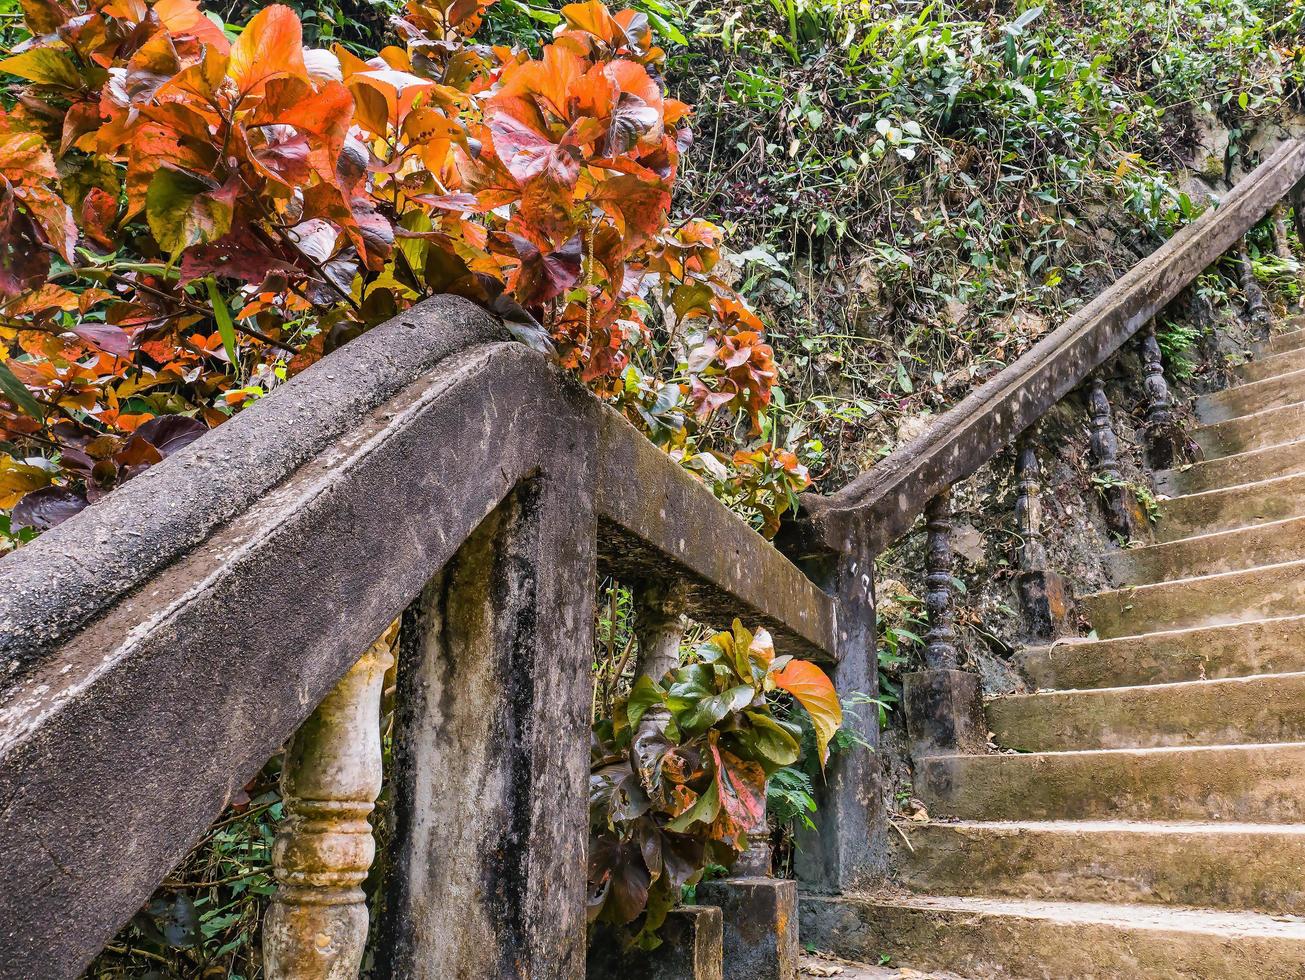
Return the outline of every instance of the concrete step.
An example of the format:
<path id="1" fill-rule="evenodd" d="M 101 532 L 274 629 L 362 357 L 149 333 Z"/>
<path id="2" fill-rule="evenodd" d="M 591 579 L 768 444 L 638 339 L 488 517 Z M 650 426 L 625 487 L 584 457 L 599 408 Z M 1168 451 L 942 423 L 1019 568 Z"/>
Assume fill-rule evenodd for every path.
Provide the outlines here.
<path id="1" fill-rule="evenodd" d="M 1305 347 L 1276 353 L 1270 353 L 1233 368 L 1230 373 L 1238 383 L 1251 383 L 1305 369 Z"/>
<path id="2" fill-rule="evenodd" d="M 1206 492 L 1305 472 L 1305 440 L 1299 440 L 1249 452 L 1231 455 L 1178 468 L 1160 471 L 1156 475 L 1156 490 L 1171 497 Z"/>
<path id="3" fill-rule="evenodd" d="M 1122 821 L 982 823 L 955 823 L 898 821 L 899 834 L 891 834 L 893 880 L 914 892 L 937 895 L 968 895 L 1060 901 L 1183 905 L 1287 914 L 1305 909 L 1305 827 L 1245 824 L 1141 823 Z"/>
<path id="4" fill-rule="evenodd" d="M 1116 550 L 1102 557 L 1106 572 L 1113 583 L 1122 586 L 1140 585 L 1251 568 L 1305 558 L 1305 516 L 1260 525 L 1197 536 L 1145 547 Z"/>
<path id="5" fill-rule="evenodd" d="M 978 821 L 1035 820 L 1180 820 L 1286 824 L 1305 822 L 1305 743 L 1080 751 L 1055 753 L 932 756 L 916 760 L 914 790 L 933 816 Z"/>
<path id="6" fill-rule="evenodd" d="M 1268 408 L 1256 413 L 1200 427 L 1193 432 L 1192 437 L 1208 460 L 1269 447 L 1297 440 L 1305 435 L 1305 402 L 1299 401 L 1285 406 Z"/>
<path id="7" fill-rule="evenodd" d="M 1249 912 L 1225 912 L 1149 906 L 956 897 L 806 897 L 800 907 L 803 940 L 852 958 L 876 960 L 882 952 L 913 968 L 954 970 L 976 978 L 1038 978 L 1046 980 L 1242 980 L 1253 978 L 1300 979 L 1305 958 L 1305 922 Z"/>
<path id="8" fill-rule="evenodd" d="M 1000 747 L 1026 752 L 1039 752 L 1287 742 L 1305 742 L 1305 671 L 1297 673 L 1070 691 L 1052 691 L 1003 697 L 990 701 L 986 707 L 988 725 Z"/>
<path id="9" fill-rule="evenodd" d="M 1199 396 L 1194 403 L 1195 414 L 1202 424 L 1216 423 L 1299 402 L 1305 400 L 1305 369 L 1284 375 Z"/>
<path id="10" fill-rule="evenodd" d="M 1305 614 L 1305 560 L 1278 564 L 1100 592 L 1080 597 L 1079 604 L 1099 637 L 1108 638 Z"/>
<path id="11" fill-rule="evenodd" d="M 1305 474 L 1298 473 L 1251 483 L 1170 498 L 1159 502 L 1159 519 L 1154 528 L 1156 539 L 1161 542 L 1272 522 L 1305 515 Z"/>
<path id="12" fill-rule="evenodd" d="M 1020 652 L 1017 663 L 1032 684 L 1041 689 L 1087 689 L 1167 683 L 1204 679 L 1305 671 L 1305 615 L 1206 628 L 1156 632 L 1107 640 L 1065 639 L 1046 647 L 1028 648 Z"/>
<path id="13" fill-rule="evenodd" d="M 803 979 L 815 977 L 834 977 L 838 980 L 968 980 L 951 972 L 932 971 L 924 973 L 908 968 L 875 966 L 845 959 L 823 951 L 807 953 L 800 958 L 798 976 Z"/>
<path id="14" fill-rule="evenodd" d="M 1267 340 L 1253 345 L 1253 349 L 1258 353 L 1278 353 L 1289 350 L 1305 347 L 1305 316 L 1295 316 L 1288 319 L 1284 325 L 1282 331 L 1276 333 Z"/>

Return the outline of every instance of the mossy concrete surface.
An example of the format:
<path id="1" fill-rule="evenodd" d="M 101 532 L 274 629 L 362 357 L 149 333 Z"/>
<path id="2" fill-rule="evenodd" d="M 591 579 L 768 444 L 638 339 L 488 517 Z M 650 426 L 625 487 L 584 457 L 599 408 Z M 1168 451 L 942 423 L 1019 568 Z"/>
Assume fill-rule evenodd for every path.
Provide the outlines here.
<path id="1" fill-rule="evenodd" d="M 915 790 L 933 816 L 968 820 L 1093 820 L 1106 819 L 1228 821 L 1282 824 L 1305 823 L 1305 743 L 1112 750 L 933 757 L 917 761 Z"/>
<path id="2" fill-rule="evenodd" d="M 945 968 L 976 978 L 1092 978 L 1096 980 L 1248 980 L 1255 978 L 1299 980 L 1305 976 L 1305 922 L 1277 920 L 1264 914 L 1168 909 L 1137 906 L 966 898 L 808 897 L 801 904 L 802 933 L 807 940 L 847 957 L 875 959 L 881 952 L 916 969 Z"/>
<path id="3" fill-rule="evenodd" d="M 1305 557 L 1305 518 L 1291 518 L 1278 522 L 1196 536 L 1146 547 L 1116 550 L 1104 557 L 1107 574 L 1116 585 L 1134 586 L 1252 568 L 1256 566 L 1277 564 Z"/>
<path id="4" fill-rule="evenodd" d="M 1244 485 L 1305 472 L 1305 440 L 1298 440 L 1271 447 L 1200 462 L 1162 471 L 1156 474 L 1156 490 L 1170 498 Z"/>
<path id="5" fill-rule="evenodd" d="M 1267 353 L 1232 369 L 1231 375 L 1240 383 L 1249 383 L 1284 374 L 1305 368 L 1305 347 L 1276 353 Z"/>
<path id="6" fill-rule="evenodd" d="M 1212 627 L 1158 632 L 1098 641 L 1074 638 L 1022 651 L 1017 662 L 1028 679 L 1037 689 L 1098 688 L 1120 685 L 1140 685 L 1305 670 L 1305 615 Z"/>
<path id="7" fill-rule="evenodd" d="M 989 702 L 986 709 L 989 726 L 1001 746 L 1028 752 L 1072 751 L 1077 750 L 1305 741 L 1305 672 L 1281 675 L 1191 681 L 1175 684 L 1106 688 L 1084 691 L 1056 691 L 1004 697 Z"/>
<path id="8" fill-rule="evenodd" d="M 1166 630 L 1218 625 L 1305 613 L 1305 561 L 1294 561 L 1253 568 L 1106 591 L 1082 597 L 1080 601 L 1098 635 L 1107 638 Z"/>
<path id="9" fill-rule="evenodd" d="M 1256 450 L 1297 440 L 1305 429 L 1305 403 L 1300 395 L 1293 403 L 1265 408 L 1255 412 L 1197 428 L 1191 436 L 1208 458 Z"/>
<path id="10" fill-rule="evenodd" d="M 894 839 L 898 883 L 922 893 L 1050 900 L 1196 906 L 1214 909 L 1241 909 L 1276 914 L 1293 914 L 1305 906 L 1305 827 L 1204 823 L 1156 824 L 1118 821 L 1084 822 L 954 823 L 901 821 Z"/>
<path id="11" fill-rule="evenodd" d="M 1201 534 L 1250 526 L 1305 515 L 1305 473 L 1298 473 L 1254 483 L 1239 485 L 1181 496 L 1160 502 L 1160 512 L 1155 534 L 1158 541 L 1170 541 Z"/>
<path id="12" fill-rule="evenodd" d="M 1305 347 L 1305 316 L 1297 315 L 1286 319 L 1283 323 L 1280 330 L 1274 332 L 1268 340 L 1260 342 L 1254 345 L 1253 350 L 1258 354 L 1275 353 Z"/>
<path id="13" fill-rule="evenodd" d="M 1305 369 L 1211 393 L 1197 398 L 1194 404 L 1195 415 L 1201 424 L 1208 425 L 1242 417 L 1269 409 L 1294 404 L 1305 399 Z"/>

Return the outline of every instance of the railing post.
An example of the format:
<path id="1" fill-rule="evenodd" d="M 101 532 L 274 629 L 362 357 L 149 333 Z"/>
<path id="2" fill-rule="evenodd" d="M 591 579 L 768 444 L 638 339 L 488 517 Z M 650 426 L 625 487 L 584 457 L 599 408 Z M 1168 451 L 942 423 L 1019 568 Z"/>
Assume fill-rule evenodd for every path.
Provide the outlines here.
<path id="1" fill-rule="evenodd" d="M 523 483 L 490 513 L 405 613 L 401 641 L 392 777 L 396 834 L 390 850 L 376 977 L 391 980 L 447 980 L 454 977 L 580 980 L 585 970 L 587 796 L 596 559 L 596 520 L 590 482 L 581 475 L 564 483 L 542 475 Z"/>
<path id="2" fill-rule="evenodd" d="M 1103 503 L 1108 531 L 1124 541 L 1129 541 L 1140 526 L 1140 516 L 1136 502 L 1122 477 L 1117 459 L 1118 443 L 1114 430 L 1112 414 L 1102 375 L 1100 371 L 1091 378 L 1088 398 L 1091 450 L 1095 465 L 1095 476 Z"/>
<path id="3" fill-rule="evenodd" d="M 1268 327 L 1270 320 L 1269 313 L 1263 292 L 1255 278 L 1253 263 L 1249 251 L 1246 239 L 1242 238 L 1238 247 L 1238 263 L 1240 284 L 1245 300 L 1245 313 L 1255 327 Z"/>
<path id="4" fill-rule="evenodd" d="M 1148 459 L 1153 469 L 1168 469 L 1173 465 L 1175 456 L 1174 447 L 1172 401 L 1168 386 L 1165 379 L 1162 353 L 1156 333 L 1154 320 L 1147 327 L 1142 343 L 1142 354 L 1145 373 L 1144 390 L 1146 397 L 1146 422 L 1148 449 Z"/>
<path id="5" fill-rule="evenodd" d="M 1276 254 L 1283 260 L 1291 261 L 1293 257 L 1291 251 L 1287 225 L 1286 204 L 1280 201 L 1271 208 L 1271 225 Z"/>
<path id="6" fill-rule="evenodd" d="M 931 500 L 925 508 L 926 538 L 926 594 L 925 601 L 929 627 L 926 635 L 924 656 L 927 668 L 934 670 L 951 670 L 958 666 L 958 657 L 955 644 L 953 601 L 953 573 L 954 555 L 951 542 L 952 524 L 949 491 L 943 491 Z"/>
<path id="7" fill-rule="evenodd" d="M 804 889 L 819 892 L 844 892 L 884 870 L 887 851 L 880 758 L 876 751 L 879 743 L 878 712 L 872 703 L 845 706 L 844 725 L 872 748 L 841 753 L 831 758 L 816 788 L 817 812 L 812 816 L 817 830 L 796 830 L 795 870 Z M 830 671 L 836 689 L 846 696 L 857 692 L 873 698 L 878 692 L 873 573 L 874 557 L 857 551 L 854 544 L 821 569 L 822 585 L 837 599 L 837 660 Z"/>
<path id="8" fill-rule="evenodd" d="M 1273 234 L 1276 252 L 1279 258 L 1288 262 L 1294 261 L 1294 256 L 1292 252 L 1287 217 L 1288 201 L 1284 200 L 1275 205 L 1271 213 Z M 1305 265 L 1300 265 L 1298 269 L 1297 278 L 1299 291 L 1298 300 L 1298 305 L 1305 306 Z"/>
<path id="9" fill-rule="evenodd" d="M 382 785 L 380 703 L 385 673 L 394 659 L 384 637 L 370 647 L 300 728 L 287 748 L 281 780 L 285 816 L 271 855 L 278 890 L 265 915 L 263 943 L 265 971 L 270 980 L 353 980 L 358 974 L 367 941 L 369 916 L 362 888 L 376 851 L 369 817 Z"/>
<path id="10" fill-rule="evenodd" d="M 1067 609 L 1067 600 L 1062 578 L 1047 567 L 1047 558 L 1042 530 L 1041 488 L 1042 476 L 1032 433 L 1026 431 L 1017 442 L 1016 451 L 1017 494 L 1015 508 L 1017 530 L 1020 536 L 1018 585 L 1027 633 L 1035 639 L 1051 639 L 1063 630 Z"/>
<path id="11" fill-rule="evenodd" d="M 959 670 L 954 628 L 950 491 L 943 491 L 931 500 L 925 510 L 926 533 L 926 608 L 930 625 L 925 637 L 925 670 L 905 675 L 903 689 L 906 720 L 914 756 L 982 752 L 986 747 L 986 731 L 978 675 Z"/>

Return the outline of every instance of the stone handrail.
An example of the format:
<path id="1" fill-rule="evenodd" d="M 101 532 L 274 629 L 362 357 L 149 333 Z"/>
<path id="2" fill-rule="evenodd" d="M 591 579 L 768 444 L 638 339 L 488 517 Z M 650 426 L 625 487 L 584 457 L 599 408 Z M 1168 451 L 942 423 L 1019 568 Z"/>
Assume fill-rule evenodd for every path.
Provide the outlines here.
<path id="1" fill-rule="evenodd" d="M 1016 440 L 1017 436 L 1072 390 L 1230 249 L 1305 179 L 1305 140 L 1288 140 L 1218 203 L 1180 231 L 1015 361 L 933 421 L 930 427 L 833 495 L 804 494 L 801 507 L 810 525 L 793 549 L 845 551 L 854 545 L 876 554 L 907 530 L 934 496 L 962 480 Z"/>
<path id="2" fill-rule="evenodd" d="M 270 976 L 345 976 L 367 933 L 360 889 L 372 854 L 368 814 L 379 787 L 380 743 L 373 720 L 389 653 L 376 640 L 401 613 L 415 660 L 402 684 L 408 733 L 395 750 L 410 810 L 399 814 L 399 850 L 413 854 L 388 903 L 422 948 L 395 945 L 390 976 L 498 975 L 509 956 L 522 977 L 579 977 L 584 961 L 584 853 L 594 594 L 599 561 L 629 581 L 674 581 L 683 612 L 713 622 L 734 614 L 769 627 L 779 648 L 836 664 L 853 648 L 866 660 L 865 632 L 837 625 L 838 596 L 823 591 L 690 476 L 545 357 L 505 339 L 500 323 L 466 301 L 445 297 L 427 301 L 329 356 L 226 424 L 0 562 L 0 641 L 7 669 L 0 720 L 0 845 L 8 859 L 0 909 L 0 977 L 75 976 L 136 910 L 262 764 L 290 739 L 283 782 L 287 820 L 273 856 L 280 888 L 265 928 Z M 434 825 L 456 842 L 454 864 L 433 871 L 422 837 Z M 865 843 L 829 831 L 824 857 L 847 862 Z M 422 794 L 434 773 L 442 773 L 443 815 Z M 455 904 L 467 914 L 453 925 L 438 910 Z M 499 883 L 470 897 L 464 882 Z"/>

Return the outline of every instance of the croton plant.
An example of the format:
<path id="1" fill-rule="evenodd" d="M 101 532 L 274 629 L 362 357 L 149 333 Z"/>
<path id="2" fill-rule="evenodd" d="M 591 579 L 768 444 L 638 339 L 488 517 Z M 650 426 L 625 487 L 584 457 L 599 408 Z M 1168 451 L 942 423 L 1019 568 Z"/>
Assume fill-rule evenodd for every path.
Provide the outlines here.
<path id="1" fill-rule="evenodd" d="M 394 23 L 397 42 L 367 60 L 343 48 L 305 49 L 298 15 L 286 6 L 268 6 L 238 29 L 189 0 L 21 0 L 30 36 L 0 61 L 8 81 L 0 121 L 0 510 L 14 507 L 14 526 L 48 527 L 229 416 L 338 345 L 434 293 L 460 294 L 499 312 L 522 339 L 549 351 L 772 532 L 785 505 L 808 481 L 797 459 L 760 438 L 777 371 L 758 318 L 720 276 L 721 230 L 704 220 L 669 218 L 672 190 L 689 135 L 687 106 L 665 95 L 655 69 L 662 56 L 641 13 L 612 13 L 597 0 L 565 6 L 555 35 L 539 54 L 472 41 L 490 0 L 412 1 Z M 740 434 L 712 446 L 702 432 L 720 414 L 744 420 L 713 431 Z"/>
<path id="2" fill-rule="evenodd" d="M 668 911 L 679 901 L 684 886 L 696 883 L 710 865 L 729 867 L 749 846 L 749 833 L 765 833 L 766 782 L 775 771 L 799 761 L 802 728 L 776 711 L 776 701 L 789 695 L 810 716 L 821 766 L 842 720 L 841 703 L 831 681 L 816 664 L 777 654 L 765 629 L 752 633 L 735 620 L 731 631 L 719 633 L 697 648 L 686 663 L 659 679 L 638 677 L 627 698 L 617 702 L 612 716 L 594 725 L 590 775 L 589 918 L 627 930 L 633 943 L 651 948 Z"/>

